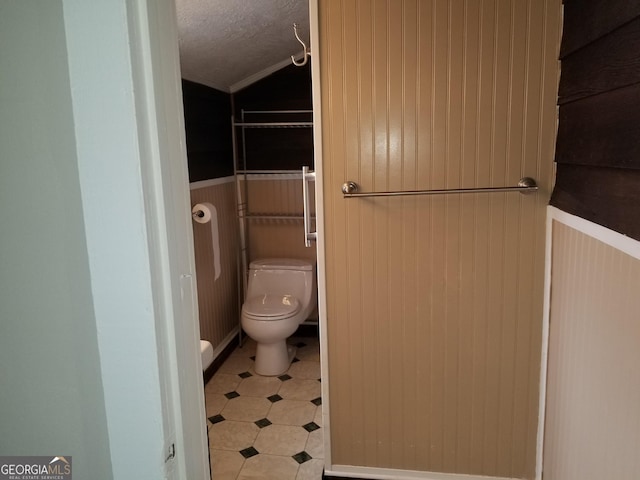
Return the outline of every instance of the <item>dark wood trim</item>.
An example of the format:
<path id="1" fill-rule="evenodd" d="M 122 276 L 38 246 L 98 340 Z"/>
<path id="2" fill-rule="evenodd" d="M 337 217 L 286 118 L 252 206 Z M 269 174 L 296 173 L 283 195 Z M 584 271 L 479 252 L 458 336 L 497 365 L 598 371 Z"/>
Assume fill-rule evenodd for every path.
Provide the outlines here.
<path id="1" fill-rule="evenodd" d="M 298 337 L 304 337 L 319 338 L 319 325 L 301 324 L 293 335 L 293 336 Z"/>
<path id="2" fill-rule="evenodd" d="M 632 20 L 640 15 L 640 2 L 636 0 L 566 0 L 564 4 L 564 25 L 562 43 L 560 53 L 562 59 L 572 53 Z"/>
<path id="3" fill-rule="evenodd" d="M 560 107 L 558 134 L 556 149 L 556 161 L 561 164 L 570 164 L 613 167 L 631 169 L 640 169 L 640 89 L 640 83 L 567 104 Z"/>
<path id="4" fill-rule="evenodd" d="M 555 187 L 551 199 L 550 204 L 562 210 L 593 222 L 640 241 L 640 170 L 630 170 L 574 165 L 558 165 Z"/>
<path id="5" fill-rule="evenodd" d="M 561 105 L 579 99 L 635 84 L 640 82 L 640 16 L 597 41 L 564 58 L 562 64 L 558 103 Z"/>
<path id="6" fill-rule="evenodd" d="M 331 476 L 327 475 L 326 475 L 323 470 L 323 472 L 322 479 L 337 480 L 365 480 L 365 479 L 354 477 Z"/>

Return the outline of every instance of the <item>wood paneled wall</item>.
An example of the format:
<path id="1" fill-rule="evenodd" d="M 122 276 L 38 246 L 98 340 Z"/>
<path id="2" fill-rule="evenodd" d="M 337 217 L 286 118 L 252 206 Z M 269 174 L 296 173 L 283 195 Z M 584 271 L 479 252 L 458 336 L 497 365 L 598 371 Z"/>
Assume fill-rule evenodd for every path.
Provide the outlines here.
<path id="1" fill-rule="evenodd" d="M 566 0 L 565 4 L 564 29 L 561 52 L 562 70 L 559 93 L 559 123 L 556 158 L 557 164 L 557 181 L 550 203 L 556 207 L 640 240 L 640 116 L 640 3 L 636 1 L 618 0 L 607 1 L 587 0 L 582 1 Z"/>
<path id="2" fill-rule="evenodd" d="M 540 370 L 545 211 L 552 183 L 560 27 L 560 2 L 556 0 L 507 1 L 389 0 L 320 0 L 320 49 L 321 80 L 326 262 L 331 467 L 336 474 L 354 467 L 439 472 L 531 479 L 534 475 Z M 525 174 L 536 178 L 542 188 L 536 195 L 482 194 L 408 198 L 344 199 L 339 189 L 344 181 L 355 180 L 364 191 L 404 190 L 514 185 Z"/>
<path id="3" fill-rule="evenodd" d="M 247 185 L 248 212 L 254 214 L 279 215 L 298 215 L 299 219 L 251 219 L 247 223 L 249 254 L 249 261 L 264 258 L 272 258 L 285 257 L 305 259 L 316 262 L 316 249 L 304 247 L 304 231 L 302 219 L 302 183 L 301 176 L 296 174 L 282 176 L 294 178 L 274 178 L 268 174 L 250 175 Z"/>
<path id="4" fill-rule="evenodd" d="M 218 214 L 221 274 L 215 281 L 214 263 L 210 223 L 203 224 L 193 223 L 199 313 L 201 338 L 210 341 L 215 349 L 220 346 L 224 339 L 239 325 L 238 268 L 237 262 L 239 253 L 238 226 L 235 196 L 235 183 L 232 178 L 228 182 L 191 190 L 192 206 L 197 203 L 208 202 L 215 206 Z"/>
<path id="5" fill-rule="evenodd" d="M 640 260 L 567 225 L 553 221 L 553 232 L 550 338 L 544 459 L 544 480 L 571 480 L 640 479 L 640 369 L 640 297 L 637 292 L 640 281 Z"/>

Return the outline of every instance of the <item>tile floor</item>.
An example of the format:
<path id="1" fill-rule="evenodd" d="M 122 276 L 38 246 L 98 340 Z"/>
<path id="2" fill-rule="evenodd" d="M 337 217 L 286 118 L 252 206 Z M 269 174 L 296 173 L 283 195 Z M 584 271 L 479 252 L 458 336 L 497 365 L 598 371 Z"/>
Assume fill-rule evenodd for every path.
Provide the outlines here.
<path id="1" fill-rule="evenodd" d="M 323 441 L 319 346 L 318 338 L 292 338 L 287 342 L 297 346 L 296 358 L 287 372 L 279 377 L 265 377 L 257 375 L 253 369 L 256 342 L 248 338 L 243 347 L 235 350 L 206 385 L 205 391 L 212 478 L 216 480 L 238 479 L 285 480 L 321 480 L 323 469 Z"/>

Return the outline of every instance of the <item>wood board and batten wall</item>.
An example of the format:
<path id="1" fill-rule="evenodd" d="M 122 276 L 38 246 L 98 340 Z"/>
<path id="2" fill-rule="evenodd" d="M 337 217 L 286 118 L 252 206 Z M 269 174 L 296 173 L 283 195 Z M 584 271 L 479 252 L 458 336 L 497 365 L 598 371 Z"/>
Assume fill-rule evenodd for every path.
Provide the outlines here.
<path id="1" fill-rule="evenodd" d="M 624 480 L 634 480 L 640 477 L 640 461 L 638 457 L 640 446 L 640 339 L 640 297 L 637 290 L 640 285 L 640 243 L 610 230 L 552 208 L 550 229 L 552 233 L 549 356 L 544 454 L 544 478 L 550 480 L 597 480 L 605 478 Z"/>
<path id="2" fill-rule="evenodd" d="M 533 478 L 535 467 L 542 321 L 545 209 L 552 187 L 561 6 L 559 0 L 511 1 L 319 0 L 320 69 L 321 73 L 327 304 L 327 324 L 331 445 L 329 474 L 402 471 L 439 472 L 513 478 Z M 504 193 L 388 198 L 343 198 L 340 189 L 344 181 L 355 180 L 363 191 L 371 191 L 514 186 L 523 175 L 536 178 L 541 190 L 535 194 Z"/>
<path id="3" fill-rule="evenodd" d="M 247 222 L 247 228 L 249 261 L 264 258 L 296 258 L 316 262 L 316 249 L 305 247 L 304 238 L 302 196 L 302 183 L 301 174 L 295 173 L 263 173 L 247 175 L 248 192 L 244 195 L 247 201 L 247 211 L 255 215 L 264 215 L 266 218 L 250 218 Z M 271 215 L 291 216 L 300 218 L 267 218 Z M 242 189 L 246 188 L 244 177 L 240 176 Z M 316 210 L 311 206 L 312 212 Z"/>
<path id="4" fill-rule="evenodd" d="M 212 343 L 215 356 L 226 346 L 230 338 L 237 330 L 239 322 L 238 277 L 237 259 L 239 247 L 236 211 L 235 190 L 231 134 L 231 94 L 183 79 L 182 85 L 191 204 L 211 203 L 217 210 L 220 253 L 220 277 L 215 279 L 212 223 L 201 224 L 192 221 L 197 281 L 198 306 L 201 338 Z"/>
<path id="5" fill-rule="evenodd" d="M 217 354 L 218 349 L 225 348 L 227 339 L 238 329 L 240 312 L 238 295 L 239 273 L 238 265 L 239 255 L 239 247 L 235 182 L 233 176 L 206 182 L 210 184 L 195 188 L 198 184 L 192 185 L 191 196 L 192 205 L 208 202 L 215 206 L 217 212 L 220 255 L 220 276 L 215 279 L 214 258 L 211 223 L 200 224 L 193 221 L 193 232 L 196 267 L 201 338 L 212 343 Z"/>
<path id="6" fill-rule="evenodd" d="M 235 177 L 226 177 L 192 184 L 191 197 L 192 205 L 205 202 L 213 204 L 217 209 L 219 229 L 221 276 L 215 279 L 211 224 L 199 224 L 194 222 L 193 226 L 201 336 L 212 343 L 215 348 L 224 348 L 227 339 L 239 327 L 239 292 L 241 292 L 239 275 L 240 245 L 237 214 Z M 300 258 L 315 262 L 316 254 L 314 248 L 305 248 L 302 219 L 252 219 L 247 222 L 248 261 L 263 258 L 286 257 Z M 248 181 L 251 185 L 248 198 L 249 211 L 269 215 L 301 215 L 302 184 L 295 174 L 251 174 Z M 244 179 L 239 183 L 243 189 Z"/>

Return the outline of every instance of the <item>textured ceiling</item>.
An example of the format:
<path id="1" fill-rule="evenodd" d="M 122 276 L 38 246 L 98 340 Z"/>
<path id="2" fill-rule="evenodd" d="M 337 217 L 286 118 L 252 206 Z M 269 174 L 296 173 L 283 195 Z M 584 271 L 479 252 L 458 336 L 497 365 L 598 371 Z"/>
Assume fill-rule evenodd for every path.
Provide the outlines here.
<path id="1" fill-rule="evenodd" d="M 176 0 L 180 45 L 182 78 L 223 90 L 229 91 L 230 87 L 301 52 L 303 48 L 294 37 L 292 23 L 298 23 L 301 38 L 309 45 L 309 23 L 308 0 Z"/>

